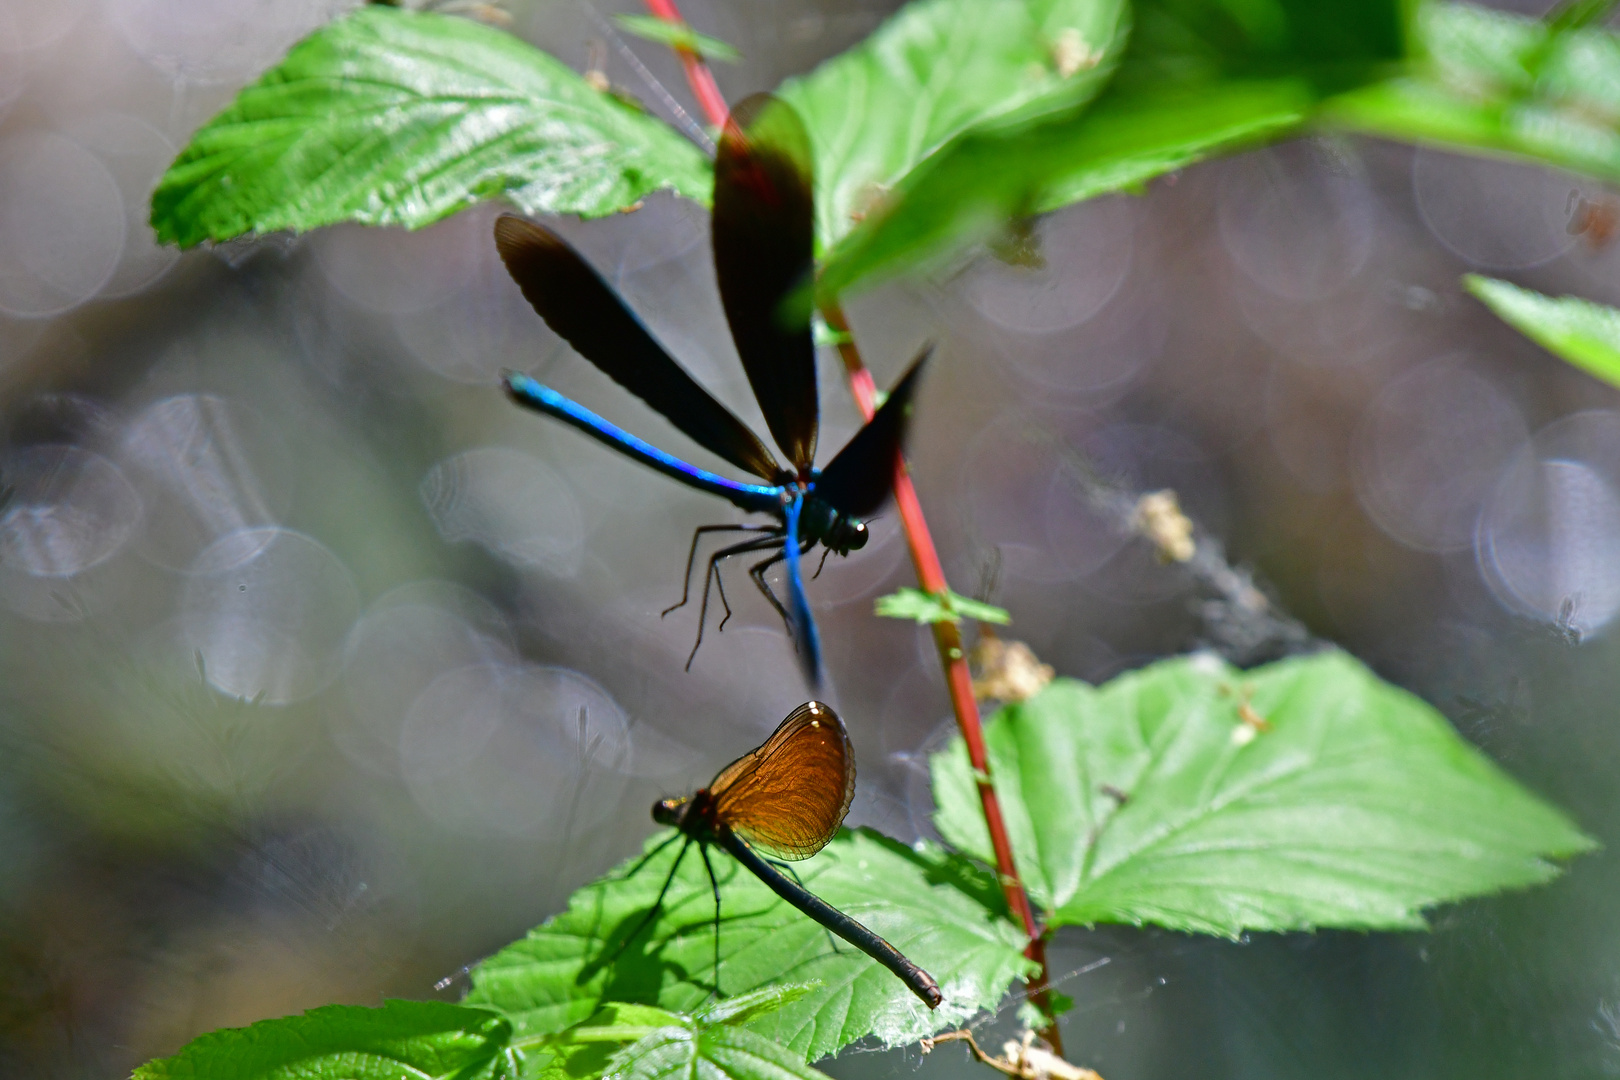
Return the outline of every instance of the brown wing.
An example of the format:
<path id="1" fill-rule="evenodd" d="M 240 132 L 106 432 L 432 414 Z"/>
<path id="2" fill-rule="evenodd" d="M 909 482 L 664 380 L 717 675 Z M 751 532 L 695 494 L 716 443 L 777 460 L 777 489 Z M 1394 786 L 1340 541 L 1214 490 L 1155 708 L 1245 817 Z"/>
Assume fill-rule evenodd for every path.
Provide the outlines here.
<path id="1" fill-rule="evenodd" d="M 813 700 L 795 709 L 761 747 L 732 763 L 710 783 L 717 819 L 756 848 L 791 862 L 808 858 L 825 846 L 836 833 L 849 808 L 855 790 L 855 760 L 845 726 L 833 709 Z"/>

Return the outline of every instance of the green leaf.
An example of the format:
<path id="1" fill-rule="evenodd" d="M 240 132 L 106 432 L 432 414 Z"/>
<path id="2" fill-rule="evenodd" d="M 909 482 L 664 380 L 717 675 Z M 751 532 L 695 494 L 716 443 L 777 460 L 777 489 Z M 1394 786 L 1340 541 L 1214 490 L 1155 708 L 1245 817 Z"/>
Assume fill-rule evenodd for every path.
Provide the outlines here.
<path id="1" fill-rule="evenodd" d="M 1072 109 L 1091 99 L 1107 81 L 1125 39 L 1128 14 L 1123 0 L 913 0 L 854 48 L 827 61 L 808 75 L 788 80 L 777 92 L 799 111 L 809 130 L 815 155 L 817 231 L 820 246 L 829 250 L 882 200 L 885 194 L 920 163 L 967 130 L 987 124 L 1010 125 Z"/>
<path id="2" fill-rule="evenodd" d="M 1115 191 L 1135 189 L 1153 177 L 1186 166 L 1218 152 L 1228 152 L 1292 132 L 1308 118 L 1315 98 L 1305 80 L 1230 81 L 1191 91 L 1106 95 L 1080 118 L 1016 133 L 990 132 L 969 134 L 918 168 L 897 186 L 883 212 L 841 243 L 824 265 L 818 284 L 823 299 L 833 297 L 858 284 L 884 278 L 944 258 L 967 244 L 991 239 L 1011 218 L 1050 211 L 1080 200 Z"/>
<path id="3" fill-rule="evenodd" d="M 1501 318 L 1549 351 L 1597 378 L 1620 387 L 1620 309 L 1569 296 L 1554 298 L 1495 279 L 1471 274 L 1463 279 L 1468 290 L 1486 304 Z"/>
<path id="4" fill-rule="evenodd" d="M 1578 29 L 1599 22 L 1608 16 L 1615 5 L 1615 0 L 1565 0 L 1546 14 L 1545 20 L 1550 29 L 1556 33 L 1571 29 Z"/>
<path id="5" fill-rule="evenodd" d="M 1594 847 L 1563 815 L 1522 788 L 1458 736 L 1429 705 L 1379 679 L 1345 653 L 1329 652 L 1241 672 L 1208 654 L 1160 662 L 1097 687 L 1059 679 L 1037 696 L 1001 710 L 985 728 L 992 772 L 1024 883 L 1053 924 L 1154 923 L 1175 929 L 1235 936 L 1245 930 L 1423 927 L 1423 909 L 1442 902 L 1543 882 L 1560 872 L 1552 860 Z M 933 759 L 938 829 L 948 841 L 983 860 L 992 857 L 966 752 L 959 740 Z"/>
<path id="6" fill-rule="evenodd" d="M 1045 213 L 1107 192 L 1138 191 L 1150 179 L 1189 166 L 1219 153 L 1230 153 L 1294 133 L 1310 116 L 1315 96 L 1305 79 L 1223 81 L 1194 91 L 1123 94 L 1104 98 L 1072 132 L 1053 134 L 1043 149 L 1054 162 L 1032 206 Z"/>
<path id="7" fill-rule="evenodd" d="M 901 1044 L 965 1020 L 982 1008 L 994 1007 L 1012 980 L 1027 971 L 1021 934 L 1005 917 L 994 882 L 962 860 L 931 849 L 914 851 L 866 830 L 842 833 L 814 858 L 796 866 L 806 887 L 881 935 L 935 977 L 946 998 L 932 1013 L 888 971 L 805 917 L 722 852 L 710 852 L 722 897 L 720 991 L 731 997 L 789 981 L 821 984 L 773 1013 L 749 1018 L 748 1029 L 787 1045 L 802 1061 L 818 1058 L 871 1034 L 888 1046 Z M 625 942 L 649 911 L 681 847 L 672 843 L 627 878 L 632 863 L 573 894 L 568 909 L 474 969 L 468 1002 L 498 1008 L 526 1035 L 555 1032 L 586 1019 L 603 1000 L 639 1002 L 675 1011 L 696 1011 L 712 996 L 714 944 L 714 893 L 697 851 L 686 853 L 657 918 L 633 939 Z M 661 831 L 647 843 L 650 851 L 674 834 Z"/>
<path id="8" fill-rule="evenodd" d="M 1364 81 L 1382 67 L 1401 60 L 1406 50 L 1403 0 L 1139 0 L 1135 7 L 1136 30 L 1119 79 L 1134 91 L 1167 83 L 1185 86 L 1234 78 L 1303 77 L 1320 90 L 1339 89 Z"/>
<path id="9" fill-rule="evenodd" d="M 654 16 L 621 13 L 614 16 L 614 21 L 624 30 L 636 36 L 676 49 L 685 49 L 708 59 L 735 63 L 743 58 L 739 51 L 724 41 L 697 33 L 688 24 L 671 22 Z"/>
<path id="10" fill-rule="evenodd" d="M 800 1055 L 753 1032 L 735 1029 L 742 1024 L 776 1010 L 817 988 L 816 984 L 790 984 L 763 988 L 757 991 L 713 1001 L 692 1017 L 677 1017 L 677 1021 L 641 1035 L 635 1044 L 617 1053 L 603 1070 L 617 1080 L 650 1080 L 670 1076 L 700 1076 L 741 1080 L 823 1080 L 823 1074 L 807 1067 Z"/>
<path id="11" fill-rule="evenodd" d="M 504 197 L 528 213 L 571 213 L 591 217 L 623 210 L 660 188 L 707 202 L 713 182 L 702 152 L 662 123 L 600 92 L 550 56 L 503 32 L 460 18 L 367 5 L 311 34 L 194 136 L 152 194 L 152 224 L 160 240 L 185 246 L 257 232 L 309 229 L 341 221 L 415 228 L 433 223 L 477 200 Z"/>
<path id="12" fill-rule="evenodd" d="M 1325 105 L 1323 118 L 1342 127 L 1381 136 L 1459 149 L 1525 157 L 1611 180 L 1620 179 L 1620 35 L 1604 29 L 1582 28 L 1575 19 L 1567 30 L 1519 15 L 1456 3 L 1430 3 L 1421 8 L 1415 23 L 1422 52 L 1429 58 L 1422 72 L 1379 83 L 1336 98 Z"/>
<path id="13" fill-rule="evenodd" d="M 854 339 L 852 333 L 846 330 L 836 330 L 827 324 L 823 317 L 818 313 L 814 313 L 812 320 L 812 332 L 815 345 L 819 347 L 835 347 L 853 343 Z M 876 402 L 873 408 L 881 408 L 881 402 Z"/>
<path id="14" fill-rule="evenodd" d="M 605 1003 L 584 1022 L 551 1035 L 531 1036 L 516 1040 L 513 1045 L 525 1051 L 527 1060 L 537 1063 L 527 1074 L 534 1080 L 592 1080 L 605 1074 L 624 1075 L 627 1060 L 646 1058 L 632 1047 L 627 1056 L 623 1044 L 685 1045 L 691 1052 L 687 1065 L 707 1064 L 737 1078 L 780 1080 L 783 1071 L 777 1064 L 751 1068 L 746 1061 L 729 1061 L 724 1054 L 710 1056 L 704 1037 L 711 1028 L 740 1025 L 778 1009 L 817 988 L 814 984 L 785 984 L 711 1002 L 692 1017 L 649 1006 L 618 1002 Z M 786 1057 L 788 1071 L 796 1077 L 819 1077 L 791 1052 L 772 1044 L 766 1058 Z"/>
<path id="15" fill-rule="evenodd" d="M 1092 86 L 1084 97 L 1037 115 L 1019 114 L 1021 122 L 963 127 L 950 143 L 898 176 L 866 191 L 866 217 L 828 253 L 817 286 L 823 303 L 860 283 L 915 269 L 977 242 L 989 240 L 1011 219 L 1042 213 L 1106 192 L 1137 189 L 1149 179 L 1219 152 L 1228 152 L 1295 131 L 1310 118 L 1323 94 L 1385 75 L 1403 52 L 1400 5 L 1393 0 L 1147 0 L 1135 7 L 1136 25 L 1125 48 L 1122 28 L 1098 73 L 1114 82 L 1100 97 Z M 812 135 L 830 142 L 813 121 Z"/>
<path id="16" fill-rule="evenodd" d="M 715 1080 L 825 1080 L 822 1074 L 806 1066 L 800 1054 L 737 1026 L 776 1010 L 817 988 L 813 985 L 781 985 L 714 1001 L 690 1017 L 651 1007 L 617 1002 L 606 1004 L 582 1024 L 548 1036 L 533 1036 L 517 1041 L 517 1045 L 531 1044 L 534 1059 L 551 1053 L 533 1080 L 590 1080 L 607 1075 L 616 1080 L 650 1080 L 670 1076 L 700 1076 Z M 634 1044 L 617 1049 L 609 1043 Z"/>
<path id="17" fill-rule="evenodd" d="M 174 1056 L 150 1062 L 134 1071 L 134 1080 L 400 1080 L 401 1076 L 463 1080 L 502 1080 L 516 1076 L 516 1061 L 509 1047 L 512 1025 L 504 1018 L 485 1010 L 443 1003 L 390 1000 L 380 1008 L 335 1005 L 314 1009 L 299 1016 L 261 1021 L 245 1028 L 218 1030 L 195 1039 Z"/>
<path id="18" fill-rule="evenodd" d="M 767 1013 L 774 1012 L 820 988 L 820 983 L 799 983 L 770 985 L 750 992 L 716 1000 L 705 1006 L 697 1015 L 697 1020 L 702 1024 L 712 1025 L 723 1024 L 735 1026 L 745 1024 Z"/>
<path id="19" fill-rule="evenodd" d="M 700 1025 L 694 1028 L 670 1027 L 651 1034 L 618 1054 L 610 1063 L 607 1075 L 613 1080 L 791 1080 L 826 1080 L 825 1075 L 805 1064 L 801 1054 L 745 1028 Z"/>
<path id="20" fill-rule="evenodd" d="M 512 1044 L 524 1053 L 526 1080 L 595 1080 L 607 1071 L 611 1061 L 623 1046 L 669 1026 L 687 1024 L 690 1018 L 653 1007 L 630 1003 L 606 1002 L 583 1022 L 558 1033 L 515 1039 Z"/>
<path id="21" fill-rule="evenodd" d="M 605 1002 L 585 1021 L 547 1038 L 555 1045 L 613 1042 L 626 1043 L 636 1041 L 657 1028 L 688 1022 L 682 1015 L 652 1006 L 622 1002 Z"/>
<path id="22" fill-rule="evenodd" d="M 1004 626 L 1011 621 L 1007 610 L 961 596 L 948 588 L 943 596 L 910 587 L 902 587 L 895 593 L 875 600 L 875 611 L 878 616 L 902 619 L 911 619 L 920 624 L 943 622 L 957 623 L 964 617 Z"/>

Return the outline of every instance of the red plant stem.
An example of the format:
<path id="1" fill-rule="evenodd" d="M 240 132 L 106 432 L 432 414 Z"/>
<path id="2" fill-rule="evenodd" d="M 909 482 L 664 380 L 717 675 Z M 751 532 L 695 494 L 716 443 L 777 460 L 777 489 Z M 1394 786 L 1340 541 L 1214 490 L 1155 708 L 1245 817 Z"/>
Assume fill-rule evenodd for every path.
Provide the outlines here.
<path id="1" fill-rule="evenodd" d="M 1044 939 L 1018 874 L 997 793 L 993 787 L 979 710 L 959 628 L 954 622 L 942 621 L 931 624 L 958 726 L 966 744 L 995 857 L 998 877 L 1010 910 L 1021 923 L 1029 940 L 1024 954 L 1039 965 L 1039 973 L 1028 981 L 1028 995 L 1050 1014 Z M 920 586 L 929 594 L 946 595 L 948 583 L 907 467 L 903 461 L 897 467 L 893 490 Z M 838 347 L 857 406 L 868 421 L 874 416 L 876 406 L 874 381 L 849 333 L 848 323 L 840 306 L 831 303 L 822 308 L 823 319 L 842 337 Z M 1063 1052 L 1060 1033 L 1054 1022 L 1041 1033 L 1061 1057 Z"/>
<path id="2" fill-rule="evenodd" d="M 988 755 L 970 671 L 957 624 L 946 621 L 933 623 L 934 636 L 959 729 L 966 743 L 996 861 L 997 874 L 1009 907 L 1029 938 L 1024 954 L 1039 965 L 1039 972 L 1027 982 L 1027 994 L 1050 1015 L 1044 938 L 1018 874 L 1000 803 L 990 778 Z M 894 493 L 920 586 L 930 594 L 945 595 L 949 586 L 906 465 L 901 461 L 896 470 Z M 845 365 L 852 394 L 865 419 L 871 420 L 876 408 L 874 381 L 850 335 L 842 307 L 834 303 L 822 307 L 823 318 L 843 338 L 838 348 Z M 729 120 L 729 109 L 705 60 L 692 50 L 677 48 L 693 93 L 713 127 L 722 128 Z M 659 19 L 686 25 L 673 0 L 644 0 L 649 11 Z M 1064 1053 L 1056 1022 L 1040 1032 L 1059 1056 Z"/>
<path id="3" fill-rule="evenodd" d="M 932 623 L 937 649 L 942 663 L 957 722 L 965 740 L 992 843 L 1000 879 L 1012 914 L 1020 921 L 1031 941 L 1039 941 L 1040 931 L 1018 876 L 997 795 L 990 781 L 988 756 L 970 673 L 958 626 L 950 621 Z M 919 584 L 928 594 L 945 595 L 948 584 L 906 465 L 902 461 L 897 468 L 893 494 L 907 538 Z M 838 347 L 856 403 L 868 421 L 875 413 L 875 387 L 872 375 L 864 365 L 856 346 L 847 338 L 848 330 L 841 308 L 831 306 L 823 311 L 829 325 L 846 337 Z"/>
<path id="4" fill-rule="evenodd" d="M 1018 875 L 997 794 L 990 780 L 988 756 L 977 702 L 959 628 L 955 623 L 943 621 L 932 623 L 937 649 L 942 663 L 957 722 L 966 743 L 992 843 L 1000 878 L 1010 909 L 1023 926 L 1032 943 L 1040 943 L 1041 933 Z M 907 467 L 902 460 L 896 471 L 894 493 L 920 586 L 929 594 L 944 595 L 949 587 Z M 838 347 L 847 372 L 852 394 L 865 419 L 870 420 L 876 411 L 875 383 L 850 336 L 842 308 L 832 304 L 822 309 L 825 320 L 843 339 Z"/>
<path id="5" fill-rule="evenodd" d="M 711 124 L 716 128 L 723 127 L 729 115 L 729 107 L 717 84 L 712 72 L 700 54 L 690 49 L 677 46 L 675 50 L 682 63 L 689 84 L 700 106 Z M 686 25 L 673 0 L 645 0 L 647 9 L 656 17 L 675 24 Z"/>

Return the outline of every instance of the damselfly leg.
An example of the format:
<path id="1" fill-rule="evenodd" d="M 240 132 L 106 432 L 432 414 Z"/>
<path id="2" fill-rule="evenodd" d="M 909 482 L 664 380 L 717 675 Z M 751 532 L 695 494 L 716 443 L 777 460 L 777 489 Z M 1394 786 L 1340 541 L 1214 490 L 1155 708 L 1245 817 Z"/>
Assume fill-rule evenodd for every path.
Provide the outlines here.
<path id="1" fill-rule="evenodd" d="M 782 619 L 791 637 L 793 632 L 793 624 L 790 614 L 764 578 L 765 572 L 771 567 L 785 559 L 785 551 L 778 551 L 770 557 L 750 567 L 749 574 L 760 591 L 772 605 Z M 801 541 L 799 550 L 802 557 L 814 546 L 815 541 Z"/>
<path id="2" fill-rule="evenodd" d="M 666 877 L 652 906 L 630 934 L 624 937 L 605 961 L 610 963 L 617 959 L 631 941 L 635 940 L 660 913 L 664 898 L 683 859 L 693 840 L 688 836 L 676 833 L 642 858 L 623 878 L 632 878 L 649 860 L 659 854 L 677 839 L 685 840 Z"/>
<path id="3" fill-rule="evenodd" d="M 708 561 L 700 603 L 700 619 L 697 637 L 686 664 L 688 671 L 703 640 L 711 582 L 720 582 L 719 562 L 736 555 L 760 551 L 780 546 L 782 540 L 779 530 L 772 530 L 770 534 L 724 548 L 712 554 Z M 724 596 L 723 582 L 720 587 L 722 601 L 726 614 L 721 623 L 721 628 L 732 614 Z"/>
<path id="4" fill-rule="evenodd" d="M 702 536 L 708 533 L 721 532 L 747 532 L 780 533 L 779 527 L 767 525 L 719 524 L 701 526 L 694 530 L 683 578 L 683 592 L 680 601 L 661 612 L 661 618 L 684 606 L 689 602 L 690 580 L 694 565 L 696 553 Z"/>
<path id="5" fill-rule="evenodd" d="M 720 942 L 719 937 L 721 917 L 721 898 L 717 880 L 708 853 L 708 845 L 700 843 L 700 852 L 711 883 L 715 902 L 714 933 L 713 938 L 714 956 L 711 995 L 719 997 Z"/>

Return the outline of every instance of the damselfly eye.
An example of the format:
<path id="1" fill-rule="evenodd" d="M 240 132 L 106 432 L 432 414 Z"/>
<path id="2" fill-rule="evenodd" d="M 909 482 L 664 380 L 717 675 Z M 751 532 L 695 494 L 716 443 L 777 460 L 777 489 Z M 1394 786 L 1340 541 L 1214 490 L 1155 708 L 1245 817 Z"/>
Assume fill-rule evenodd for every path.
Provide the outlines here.
<path id="1" fill-rule="evenodd" d="M 825 536 L 823 543 L 829 550 L 844 554 L 864 547 L 869 539 L 869 532 L 864 523 L 858 520 L 840 516 L 834 523 Z"/>

